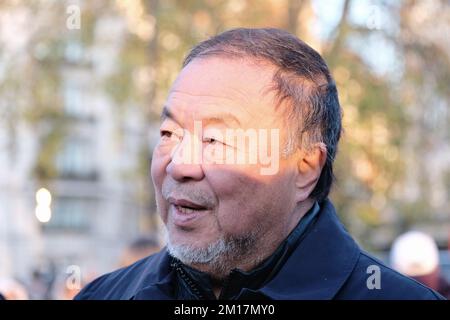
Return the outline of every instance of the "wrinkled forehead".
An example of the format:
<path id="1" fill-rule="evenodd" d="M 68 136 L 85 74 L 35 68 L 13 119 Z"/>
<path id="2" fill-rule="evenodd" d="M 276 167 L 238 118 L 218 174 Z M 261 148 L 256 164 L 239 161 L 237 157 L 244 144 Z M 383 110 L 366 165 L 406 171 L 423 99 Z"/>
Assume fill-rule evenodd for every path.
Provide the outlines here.
<path id="1" fill-rule="evenodd" d="M 238 92 L 245 93 L 245 95 L 252 94 L 260 95 L 269 86 L 273 84 L 273 76 L 275 72 L 275 66 L 267 62 L 244 57 L 235 58 L 231 57 L 211 56 L 195 59 L 182 69 L 173 86 L 172 89 L 178 89 L 182 88 L 191 92 L 201 94 L 206 89 L 209 93 L 230 94 Z"/>
<path id="2" fill-rule="evenodd" d="M 208 57 L 193 60 L 180 72 L 169 93 L 165 106 L 166 110 L 182 118 L 186 118 L 194 116 L 198 118 L 204 114 L 210 116 L 217 112 L 224 114 L 230 113 L 239 119 L 245 122 L 246 118 L 255 118 L 275 116 L 275 95 L 273 91 L 273 77 L 275 68 L 268 64 L 257 63 L 246 58 L 233 59 L 218 57 Z"/>

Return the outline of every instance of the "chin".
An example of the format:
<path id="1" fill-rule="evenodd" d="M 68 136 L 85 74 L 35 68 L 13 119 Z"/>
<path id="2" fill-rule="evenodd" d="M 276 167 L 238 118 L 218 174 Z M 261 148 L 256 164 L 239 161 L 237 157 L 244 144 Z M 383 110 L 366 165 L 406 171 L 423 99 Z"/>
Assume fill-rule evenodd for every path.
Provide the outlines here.
<path id="1" fill-rule="evenodd" d="M 178 226 L 171 224 L 170 223 L 166 230 L 167 232 L 167 243 L 174 245 L 190 246 L 194 248 L 204 248 L 217 241 L 219 237 L 218 238 L 216 234 L 214 237 L 205 237 L 200 230 L 192 228 L 186 228 Z"/>
<path id="2" fill-rule="evenodd" d="M 214 263 L 226 254 L 228 250 L 226 242 L 221 238 L 213 240 L 208 242 L 204 241 L 201 242 L 193 239 L 181 239 L 169 234 L 167 247 L 170 254 L 187 264 L 205 264 Z"/>

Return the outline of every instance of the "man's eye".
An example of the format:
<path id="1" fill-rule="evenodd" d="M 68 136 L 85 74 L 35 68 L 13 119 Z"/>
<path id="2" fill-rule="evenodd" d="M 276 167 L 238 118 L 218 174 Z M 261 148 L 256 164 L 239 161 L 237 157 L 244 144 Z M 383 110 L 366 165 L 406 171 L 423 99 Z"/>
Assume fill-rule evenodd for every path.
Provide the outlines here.
<path id="1" fill-rule="evenodd" d="M 176 133 L 172 131 L 166 130 L 161 130 L 160 132 L 161 140 L 163 143 L 167 143 L 176 142 L 180 141 L 180 136 Z"/>
<path id="2" fill-rule="evenodd" d="M 212 137 L 205 137 L 204 139 L 203 137 L 203 141 L 204 143 L 215 144 L 222 144 L 224 143 Z"/>

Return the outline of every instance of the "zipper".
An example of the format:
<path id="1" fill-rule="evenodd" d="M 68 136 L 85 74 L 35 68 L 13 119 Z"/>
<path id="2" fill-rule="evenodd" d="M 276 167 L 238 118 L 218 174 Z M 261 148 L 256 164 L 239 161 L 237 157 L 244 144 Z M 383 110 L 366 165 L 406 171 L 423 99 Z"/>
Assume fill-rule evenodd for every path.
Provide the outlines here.
<path id="1" fill-rule="evenodd" d="M 201 292 L 196 284 L 191 278 L 183 269 L 179 264 L 177 261 L 171 263 L 171 266 L 177 271 L 180 276 L 187 284 L 196 297 L 200 300 L 201 300 L 205 299 L 203 294 Z"/>

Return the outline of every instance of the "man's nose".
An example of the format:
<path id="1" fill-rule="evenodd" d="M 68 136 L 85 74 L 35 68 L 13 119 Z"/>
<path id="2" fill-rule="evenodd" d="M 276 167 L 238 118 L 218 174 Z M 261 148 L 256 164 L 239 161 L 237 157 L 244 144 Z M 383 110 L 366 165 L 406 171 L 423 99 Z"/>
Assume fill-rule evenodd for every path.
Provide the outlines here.
<path id="1" fill-rule="evenodd" d="M 174 179 L 178 181 L 195 180 L 203 180 L 204 174 L 201 164 L 202 155 L 201 149 L 201 145 L 195 143 L 189 138 L 187 139 L 183 139 L 181 143 L 177 146 L 173 153 L 170 161 L 166 168 L 166 172 Z"/>

